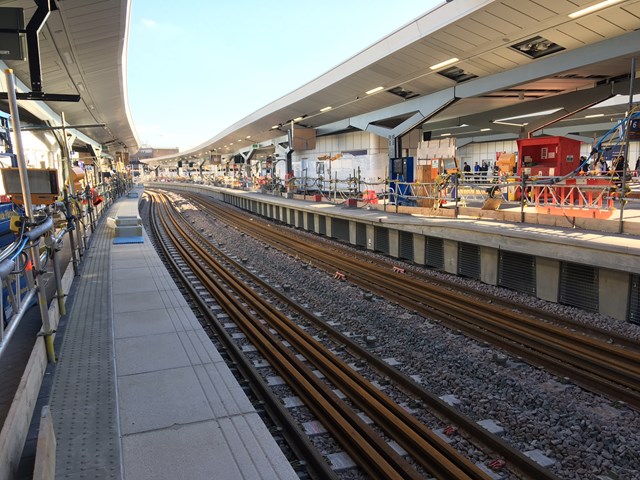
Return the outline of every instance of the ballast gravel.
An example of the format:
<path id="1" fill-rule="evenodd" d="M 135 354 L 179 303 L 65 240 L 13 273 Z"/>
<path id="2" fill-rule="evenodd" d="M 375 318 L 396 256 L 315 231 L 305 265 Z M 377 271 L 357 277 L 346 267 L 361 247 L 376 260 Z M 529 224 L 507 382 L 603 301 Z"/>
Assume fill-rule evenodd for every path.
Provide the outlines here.
<path id="1" fill-rule="evenodd" d="M 490 420 L 502 429 L 500 436 L 523 452 L 528 452 L 550 462 L 549 469 L 560 478 L 580 480 L 640 480 L 640 413 L 604 397 L 587 391 L 565 379 L 557 377 L 488 345 L 453 331 L 428 318 L 424 318 L 312 267 L 303 259 L 293 258 L 263 244 L 233 228 L 226 228 L 174 194 L 174 201 L 184 215 L 216 245 L 222 245 L 226 253 L 244 260 L 245 265 L 259 271 L 271 284 L 291 285 L 288 295 L 321 315 L 323 319 L 340 323 L 339 328 L 365 339 L 370 337 L 380 358 L 392 358 L 399 362 L 396 368 L 419 377 L 426 388 L 438 396 L 457 399 L 457 408 L 476 421 Z M 640 339 L 640 327 L 574 308 L 551 303 L 526 295 L 437 271 L 421 269 L 430 273 L 435 279 L 441 278 L 550 311 L 564 314 L 575 320 L 623 334 L 631 338 Z M 404 265 L 408 269 L 419 269 L 412 265 Z"/>

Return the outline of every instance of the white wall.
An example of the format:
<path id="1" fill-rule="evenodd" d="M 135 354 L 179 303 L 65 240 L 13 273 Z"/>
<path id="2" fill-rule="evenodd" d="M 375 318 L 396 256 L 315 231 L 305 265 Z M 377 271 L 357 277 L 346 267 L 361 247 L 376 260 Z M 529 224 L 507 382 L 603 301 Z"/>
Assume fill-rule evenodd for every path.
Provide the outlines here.
<path id="1" fill-rule="evenodd" d="M 371 133 L 359 131 L 317 138 L 315 150 L 295 151 L 292 157 L 292 165 L 295 176 L 302 179 L 306 176 L 309 180 L 308 185 L 317 178 L 317 165 L 321 163 L 324 167 L 323 177 L 327 182 L 330 178 L 342 181 L 360 174 L 361 180 L 369 184 L 374 184 L 380 182 L 384 179 L 388 162 L 388 144 L 386 139 Z M 347 188 L 347 184 L 340 182 L 337 188 Z M 323 186 L 328 189 L 328 183 Z"/>

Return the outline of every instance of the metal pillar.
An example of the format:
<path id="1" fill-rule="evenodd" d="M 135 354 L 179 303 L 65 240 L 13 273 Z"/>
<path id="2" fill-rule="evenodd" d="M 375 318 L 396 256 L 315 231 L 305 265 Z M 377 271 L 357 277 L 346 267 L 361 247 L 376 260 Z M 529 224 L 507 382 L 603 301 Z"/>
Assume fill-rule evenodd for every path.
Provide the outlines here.
<path id="1" fill-rule="evenodd" d="M 5 73 L 7 84 L 7 90 L 13 130 L 15 137 L 15 148 L 18 164 L 22 193 L 24 203 L 26 220 L 29 224 L 33 219 L 33 207 L 31 199 L 27 167 L 22 142 L 18 107 L 16 97 L 15 80 L 12 69 L 6 69 Z M 51 362 L 56 362 L 53 340 L 53 333 L 50 322 L 47 302 L 46 293 L 41 283 L 41 268 L 40 263 L 39 240 L 31 246 L 31 259 L 33 266 L 35 278 L 35 285 L 38 295 L 38 300 L 42 323 L 42 328 L 48 357 Z"/>
<path id="2" fill-rule="evenodd" d="M 629 100 L 629 108 L 625 131 L 624 158 L 622 174 L 620 206 L 620 210 L 619 233 L 623 233 L 624 227 L 623 218 L 625 205 L 627 168 L 629 160 L 628 158 L 629 152 L 629 129 L 631 125 L 631 114 L 633 106 L 634 87 L 636 63 L 636 59 L 634 56 L 631 61 Z"/>

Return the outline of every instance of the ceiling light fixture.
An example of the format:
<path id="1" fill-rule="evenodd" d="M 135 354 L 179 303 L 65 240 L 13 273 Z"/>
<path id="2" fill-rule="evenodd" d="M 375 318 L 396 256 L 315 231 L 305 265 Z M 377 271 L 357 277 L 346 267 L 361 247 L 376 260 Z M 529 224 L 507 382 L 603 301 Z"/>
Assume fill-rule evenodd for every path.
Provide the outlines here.
<path id="1" fill-rule="evenodd" d="M 449 136 L 452 134 L 450 133 L 445 133 L 441 134 L 441 136 Z"/>
<path id="2" fill-rule="evenodd" d="M 527 124 L 520 124 L 502 121 L 498 120 L 494 120 L 492 123 L 496 124 L 512 126 L 521 127 L 525 126 Z"/>
<path id="3" fill-rule="evenodd" d="M 373 89 L 366 91 L 365 93 L 368 95 L 376 93 L 384 89 L 384 87 L 382 86 L 380 86 Z"/>
<path id="4" fill-rule="evenodd" d="M 67 65 L 71 65 L 74 63 L 73 58 L 69 52 L 67 51 L 66 51 L 62 53 L 62 56 L 64 60 Z"/>
<path id="5" fill-rule="evenodd" d="M 552 114 L 558 112 L 562 108 L 553 109 L 541 111 L 515 116 L 503 118 L 494 121 L 494 123 L 503 122 L 507 121 L 512 120 L 527 118 L 539 116 L 544 116 Z"/>
<path id="6" fill-rule="evenodd" d="M 325 107 L 321 109 L 320 108 L 320 112 L 325 112 L 330 110 L 333 108 L 330 106 L 326 106 L 328 107 Z"/>
<path id="7" fill-rule="evenodd" d="M 616 4 L 621 2 L 624 0 L 607 0 L 602 2 L 601 2 L 573 13 L 569 14 L 569 18 L 575 19 L 580 17 L 600 10 Z"/>
<path id="8" fill-rule="evenodd" d="M 447 60 L 431 66 L 430 69 L 432 70 L 436 70 L 443 67 L 450 65 L 459 61 L 459 59 L 454 57 Z"/>
<path id="9" fill-rule="evenodd" d="M 244 138 L 249 139 L 252 137 L 249 135 L 248 135 Z"/>
<path id="10" fill-rule="evenodd" d="M 492 129 L 490 128 L 484 128 L 480 130 L 482 132 L 489 131 Z"/>
<path id="11" fill-rule="evenodd" d="M 271 128 L 271 129 L 275 129 L 279 128 L 279 125 L 273 125 Z"/>
<path id="12" fill-rule="evenodd" d="M 599 113 L 601 114 L 595 114 L 587 115 L 583 118 L 592 118 L 603 117 L 604 115 L 604 113 Z"/>
<path id="13" fill-rule="evenodd" d="M 293 119 L 293 122 L 298 122 L 302 120 L 304 118 L 301 116 L 299 117 L 297 117 Z"/>

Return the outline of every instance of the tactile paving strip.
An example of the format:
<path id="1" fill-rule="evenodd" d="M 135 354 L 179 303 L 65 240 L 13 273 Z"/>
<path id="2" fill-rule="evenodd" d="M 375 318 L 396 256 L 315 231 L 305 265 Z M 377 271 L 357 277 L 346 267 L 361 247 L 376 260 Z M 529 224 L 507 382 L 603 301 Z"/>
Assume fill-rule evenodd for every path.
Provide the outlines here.
<path id="1" fill-rule="evenodd" d="M 121 457 L 116 402 L 112 331 L 110 305 L 110 252 L 111 232 L 106 226 L 106 222 L 102 222 L 92 238 L 91 248 L 86 252 L 78 285 L 68 302 L 69 316 L 56 370 L 51 398 L 51 404 L 57 441 L 56 479 L 102 479 L 121 478 Z"/>

